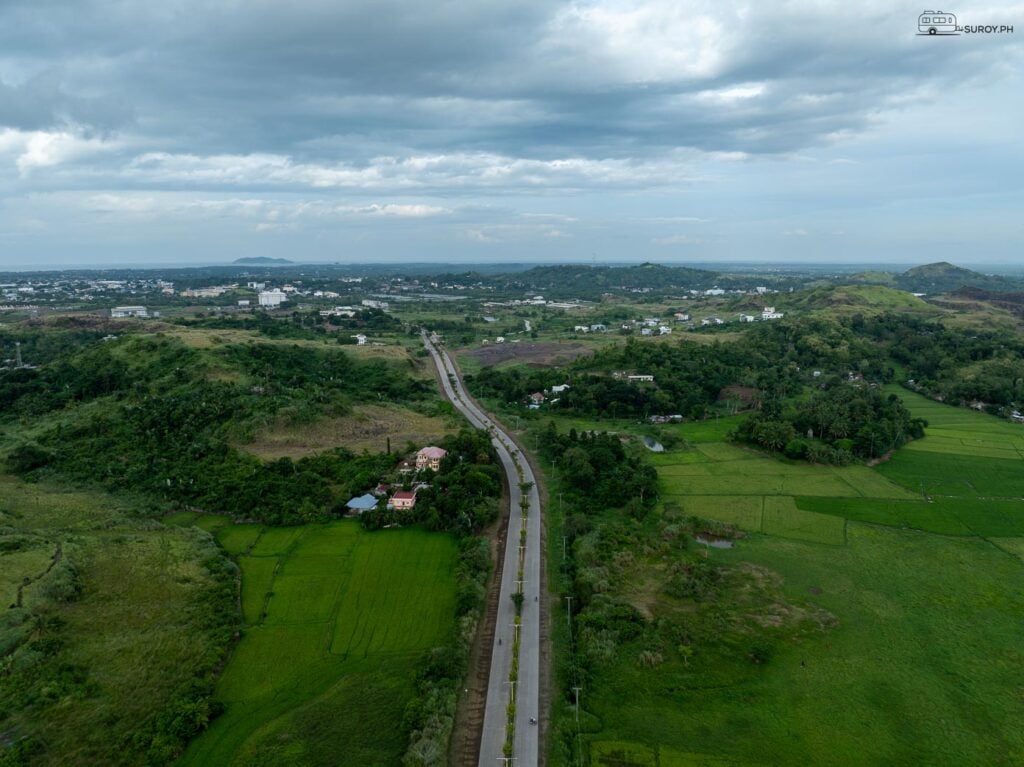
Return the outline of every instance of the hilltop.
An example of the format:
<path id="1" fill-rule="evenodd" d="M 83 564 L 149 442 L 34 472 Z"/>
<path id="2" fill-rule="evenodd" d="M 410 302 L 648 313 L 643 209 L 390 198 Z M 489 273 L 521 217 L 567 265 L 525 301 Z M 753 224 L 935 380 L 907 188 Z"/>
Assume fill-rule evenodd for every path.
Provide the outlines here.
<path id="1" fill-rule="evenodd" d="M 852 308 L 861 311 L 866 309 L 884 311 L 926 311 L 931 308 L 925 301 L 904 291 L 880 285 L 866 284 L 821 287 L 810 291 L 802 295 L 796 294 L 786 302 L 787 306 L 807 310 L 812 310 Z"/>
<path id="2" fill-rule="evenodd" d="M 258 257 L 243 257 L 235 260 L 231 263 L 239 265 L 288 265 L 296 263 L 286 258 Z"/>
<path id="3" fill-rule="evenodd" d="M 1019 285 L 1016 281 L 1007 277 L 987 275 L 946 262 L 937 262 L 912 268 L 897 276 L 895 282 L 896 286 L 909 291 L 933 294 L 946 293 L 968 286 L 997 290 L 1009 290 Z"/>

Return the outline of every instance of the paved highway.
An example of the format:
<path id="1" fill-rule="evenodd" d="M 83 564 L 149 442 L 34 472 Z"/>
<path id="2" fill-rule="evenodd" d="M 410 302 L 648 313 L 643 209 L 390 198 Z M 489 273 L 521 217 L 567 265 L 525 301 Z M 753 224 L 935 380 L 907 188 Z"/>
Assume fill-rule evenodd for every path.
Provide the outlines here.
<path id="1" fill-rule="evenodd" d="M 510 514 L 489 680 L 487 692 L 479 765 L 487 767 L 509 763 L 518 767 L 531 767 L 538 764 L 539 744 L 539 726 L 530 722 L 539 716 L 540 670 L 540 636 L 541 506 L 532 468 L 507 433 L 468 397 L 455 367 L 444 350 L 438 348 L 436 337 L 429 338 L 423 332 L 423 341 L 438 368 L 445 395 L 473 425 L 490 431 L 494 445 L 507 476 L 511 499 Z M 519 633 L 519 655 L 518 680 L 514 686 L 509 683 L 515 635 L 515 609 L 512 597 L 520 588 L 518 573 L 521 559 L 523 564 L 522 589 L 524 596 Z M 514 694 L 516 706 L 512 759 L 506 761 L 504 750 L 507 731 L 507 706 Z M 524 521 L 521 511 L 521 483 L 531 483 L 527 493 L 528 513 Z M 525 547 L 520 551 L 521 529 L 526 528 Z"/>

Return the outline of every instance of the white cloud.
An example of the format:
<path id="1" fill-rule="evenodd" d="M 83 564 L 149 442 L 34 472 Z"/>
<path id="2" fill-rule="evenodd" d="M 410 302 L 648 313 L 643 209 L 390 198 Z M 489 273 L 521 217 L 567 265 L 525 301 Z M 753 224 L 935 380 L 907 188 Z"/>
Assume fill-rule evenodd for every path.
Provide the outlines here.
<path id="1" fill-rule="evenodd" d="M 11 155 L 20 175 L 26 176 L 36 169 L 51 167 L 71 162 L 85 157 L 117 148 L 119 142 L 84 136 L 80 133 L 69 129 L 49 131 L 24 131 L 10 128 L 0 129 L 0 154 Z"/>

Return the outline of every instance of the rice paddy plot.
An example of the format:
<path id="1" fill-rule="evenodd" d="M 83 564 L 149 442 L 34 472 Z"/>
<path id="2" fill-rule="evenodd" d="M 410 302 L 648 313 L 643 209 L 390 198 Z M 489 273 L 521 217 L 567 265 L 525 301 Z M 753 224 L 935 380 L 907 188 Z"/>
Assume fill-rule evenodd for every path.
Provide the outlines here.
<path id="1" fill-rule="evenodd" d="M 226 668 L 215 694 L 227 709 L 190 747 L 181 763 L 187 765 L 310 764 L 396 764 L 406 741 L 401 718 L 412 693 L 416 666 L 423 652 L 443 640 L 454 627 L 456 542 L 449 536 L 412 529 L 365 532 L 355 521 L 345 520 L 323 525 L 264 529 L 247 554 L 241 555 L 243 609 L 248 627 Z M 374 711 L 373 726 L 367 727 L 367 705 Z"/>
<path id="2" fill-rule="evenodd" d="M 272 588 L 272 583 L 279 560 L 275 557 L 257 557 L 246 556 L 238 558 L 242 573 L 242 581 L 241 598 L 243 614 L 246 624 L 252 626 L 261 622 L 268 595 Z"/>
<path id="3" fill-rule="evenodd" d="M 921 451 L 900 450 L 888 461 L 876 467 L 879 473 L 908 489 L 926 496 L 948 496 L 998 498 L 1024 498 L 1024 463 L 1018 460 L 1010 460 L 965 454 L 948 454 Z"/>
<path id="4" fill-rule="evenodd" d="M 287 554 L 292 545 L 296 543 L 306 531 L 306 527 L 287 527 L 283 528 L 265 528 L 249 554 L 253 556 L 279 556 Z"/>
<path id="5" fill-rule="evenodd" d="M 376 651 L 399 651 L 431 646 L 441 640 L 454 615 L 454 594 L 446 594 L 441 584 L 451 581 L 452 541 L 447 537 L 436 536 L 400 553 L 381 550 L 383 538 L 369 541 L 354 553 L 352 575 L 342 596 L 335 624 L 331 651 L 338 654 L 366 655 Z"/>
<path id="6" fill-rule="evenodd" d="M 222 527 L 216 533 L 216 539 L 229 554 L 238 555 L 246 552 L 258 539 L 262 530 L 262 526 L 255 524 L 235 524 Z"/>
<path id="7" fill-rule="evenodd" d="M 759 496 L 700 495 L 685 495 L 681 496 L 667 496 L 667 500 L 679 506 L 684 516 L 692 516 L 733 525 L 743 530 L 754 532 L 760 532 L 762 522 L 763 498 Z"/>
<path id="8" fill-rule="evenodd" d="M 738 415 L 688 423 L 679 427 L 679 433 L 692 444 L 707 443 L 723 443 L 727 438 L 729 433 L 735 429 L 746 419 L 746 415 Z"/>
<path id="9" fill-rule="evenodd" d="M 845 544 L 845 519 L 799 509 L 792 497 L 765 497 L 762 527 L 764 533 L 798 540 L 835 545 Z"/>
<path id="10" fill-rule="evenodd" d="M 879 498 L 844 498 L 799 497 L 794 500 L 799 509 L 867 523 L 914 529 L 946 535 L 973 535 L 972 530 L 961 522 L 958 516 L 949 509 L 934 503 L 929 503 L 922 500 L 903 500 Z"/>
<path id="11" fill-rule="evenodd" d="M 687 450 L 676 450 L 663 453 L 653 453 L 647 457 L 653 466 L 677 466 L 706 463 L 710 460 L 708 456 L 696 449 L 691 449 Z"/>

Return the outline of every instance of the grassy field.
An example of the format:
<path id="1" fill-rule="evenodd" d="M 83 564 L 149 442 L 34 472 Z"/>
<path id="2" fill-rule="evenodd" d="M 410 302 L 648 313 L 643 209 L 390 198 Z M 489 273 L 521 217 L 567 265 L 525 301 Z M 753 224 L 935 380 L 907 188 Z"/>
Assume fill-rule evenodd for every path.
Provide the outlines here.
<path id="1" fill-rule="evenodd" d="M 737 419 L 665 427 L 685 438 L 687 447 L 649 456 L 662 478 L 663 510 L 650 535 L 691 516 L 728 523 L 746 532 L 731 549 L 702 548 L 701 554 L 729 580 L 711 601 L 680 602 L 665 595 L 665 566 L 650 556 L 619 558 L 631 564 L 615 572 L 616 594 L 649 618 L 653 627 L 603 661 L 581 697 L 582 752 L 590 764 L 623 767 L 751 767 L 755 765 L 1014 765 L 1024 762 L 1024 733 L 1016 724 L 1024 715 L 1024 649 L 1018 632 L 1024 597 L 1018 585 L 1024 581 L 1024 429 L 983 414 L 954 408 L 893 388 L 930 425 L 926 435 L 878 466 L 824 467 L 777 458 L 722 441 Z M 771 647 L 768 660 L 751 664 L 745 650 L 758 638 Z M 667 625 L 692 644 L 674 649 L 663 637 Z M 654 670 L 637 660 L 645 650 L 657 650 Z M 558 709 L 564 718 L 575 716 L 571 705 Z"/>
<path id="2" fill-rule="evenodd" d="M 440 439 L 455 428 L 443 417 L 425 415 L 410 408 L 396 405 L 361 405 L 354 407 L 350 415 L 332 418 L 321 418 L 311 423 L 290 425 L 279 420 L 257 433 L 252 441 L 237 447 L 265 459 L 272 460 L 286 456 L 296 459 L 342 445 L 357 453 L 366 450 L 373 452 L 385 452 L 390 438 L 393 451 L 402 450 L 410 440 L 418 445 L 429 444 Z"/>
<path id="3" fill-rule="evenodd" d="M 323 525 L 264 529 L 249 525 L 221 526 L 216 535 L 223 546 L 236 556 L 242 571 L 242 604 L 246 627 L 216 690 L 227 711 L 194 743 L 180 763 L 184 765 L 357 764 L 376 765 L 397 764 L 408 742 L 401 716 L 413 692 L 413 681 L 424 651 L 443 642 L 452 629 L 455 610 L 454 575 L 456 545 L 451 537 L 410 529 L 366 533 L 352 520 Z"/>
<path id="4" fill-rule="evenodd" d="M 177 715 L 173 708 L 192 684 L 211 684 L 229 640 L 234 620 L 234 580 L 231 567 L 206 532 L 161 524 L 141 517 L 131 499 L 43 484 L 28 484 L 0 474 L 0 542 L 0 588 L 7 600 L 0 628 L 5 670 L 0 688 L 3 733 L 0 763 L 18 764 L 163 764 L 179 748 L 174 740 L 157 741 L 161 721 Z M 20 743 L 32 744 L 21 762 L 10 748 Z M 215 573 L 217 561 L 225 569 Z"/>

